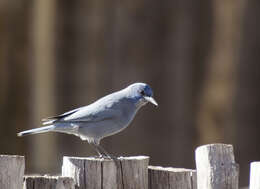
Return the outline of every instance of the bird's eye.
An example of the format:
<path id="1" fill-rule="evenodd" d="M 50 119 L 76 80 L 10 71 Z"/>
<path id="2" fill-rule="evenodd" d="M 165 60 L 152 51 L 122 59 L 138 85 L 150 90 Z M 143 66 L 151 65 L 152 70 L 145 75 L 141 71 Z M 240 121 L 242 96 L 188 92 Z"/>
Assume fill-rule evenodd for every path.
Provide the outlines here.
<path id="1" fill-rule="evenodd" d="M 145 94 L 144 90 L 143 90 L 139 93 L 144 96 Z"/>

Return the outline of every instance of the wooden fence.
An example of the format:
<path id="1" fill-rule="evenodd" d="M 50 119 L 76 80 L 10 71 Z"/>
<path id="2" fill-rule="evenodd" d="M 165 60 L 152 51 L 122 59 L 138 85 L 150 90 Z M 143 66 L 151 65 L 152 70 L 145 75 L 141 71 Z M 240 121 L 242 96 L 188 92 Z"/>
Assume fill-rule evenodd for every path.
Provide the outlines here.
<path id="1" fill-rule="evenodd" d="M 121 157 L 116 161 L 104 159 L 100 159 L 91 157 L 82 158 L 78 157 L 64 157 L 61 176 L 24 176 L 25 162 L 23 156 L 0 155 L 0 188 L 3 189 L 88 189 L 175 189 L 239 189 L 239 165 L 234 161 L 233 145 L 221 144 L 209 144 L 197 148 L 195 152 L 196 162 L 196 170 L 170 167 L 166 168 L 158 166 L 149 166 L 149 157 L 145 156 L 127 157 Z M 251 162 L 250 183 L 250 189 L 260 189 L 260 162 Z"/>

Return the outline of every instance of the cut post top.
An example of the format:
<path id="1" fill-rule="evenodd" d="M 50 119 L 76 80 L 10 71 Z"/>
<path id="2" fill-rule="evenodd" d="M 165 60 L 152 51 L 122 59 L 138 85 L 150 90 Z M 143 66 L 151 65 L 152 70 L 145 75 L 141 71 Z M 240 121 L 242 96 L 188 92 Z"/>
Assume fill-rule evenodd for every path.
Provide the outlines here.
<path id="1" fill-rule="evenodd" d="M 23 160 L 24 156 L 18 155 L 12 155 L 0 154 L 0 158 L 17 158 L 18 159 L 22 158 Z"/>
<path id="2" fill-rule="evenodd" d="M 38 179 L 39 178 L 54 179 L 74 179 L 72 177 L 57 175 L 51 175 L 45 174 L 47 175 L 25 175 L 24 177 L 25 179 L 28 178 Z"/>
<path id="3" fill-rule="evenodd" d="M 218 143 L 214 143 L 216 144 L 208 144 L 200 146 L 196 148 L 196 151 L 201 150 L 207 148 L 207 149 L 210 148 L 224 148 L 222 147 L 227 148 L 228 148 L 232 149 L 233 152 L 233 147 L 231 144 Z"/>
<path id="4" fill-rule="evenodd" d="M 149 169 L 158 171 L 162 171 L 175 172 L 196 172 L 196 170 L 192 169 L 180 168 L 168 167 L 154 166 L 148 166 Z"/>
<path id="5" fill-rule="evenodd" d="M 114 161 L 113 159 L 109 159 L 96 157 L 75 157 L 65 156 L 64 155 L 63 160 L 69 160 L 67 159 L 73 160 L 73 159 L 77 160 L 81 160 L 96 161 Z M 149 156 L 133 156 L 123 157 L 121 156 L 116 159 L 118 160 L 123 161 L 142 160 L 149 159 Z"/>

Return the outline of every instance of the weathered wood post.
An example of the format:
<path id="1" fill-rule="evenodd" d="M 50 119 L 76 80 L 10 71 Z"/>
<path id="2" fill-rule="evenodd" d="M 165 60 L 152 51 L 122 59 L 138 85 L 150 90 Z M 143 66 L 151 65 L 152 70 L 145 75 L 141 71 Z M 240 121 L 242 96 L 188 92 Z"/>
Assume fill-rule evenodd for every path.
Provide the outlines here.
<path id="1" fill-rule="evenodd" d="M 148 169 L 149 157 L 145 156 L 127 157 L 123 157 L 119 158 L 116 162 L 112 160 L 103 159 L 91 157 L 84 158 L 74 157 L 66 157 L 66 155 L 63 159 L 62 171 L 62 175 L 72 177 L 75 179 L 77 189 L 114 189 L 128 189 L 132 188 L 139 189 L 148 189 Z"/>
<path id="2" fill-rule="evenodd" d="M 260 162 L 252 162 L 250 165 L 250 189 L 260 189 Z"/>
<path id="3" fill-rule="evenodd" d="M 148 167 L 149 189 L 196 189 L 197 184 L 196 179 L 196 171 L 191 169 L 175 168 L 170 168 L 172 167 L 165 168 L 157 166 L 150 166 Z"/>
<path id="4" fill-rule="evenodd" d="M 73 178 L 69 177 L 55 176 L 50 176 L 47 175 L 43 176 L 25 176 L 24 179 L 23 189 L 75 189 L 75 183 Z"/>
<path id="5" fill-rule="evenodd" d="M 238 189 L 239 168 L 238 164 L 235 163 L 233 151 L 233 146 L 225 144 L 210 144 L 206 145 L 196 148 L 196 156 L 197 178 L 197 188 L 200 189 Z"/>
<path id="6" fill-rule="evenodd" d="M 25 160 L 23 156 L 11 155 L 0 155 L 0 188 L 3 189 L 18 189 L 22 188 L 23 183 L 23 179 L 25 166 Z"/>

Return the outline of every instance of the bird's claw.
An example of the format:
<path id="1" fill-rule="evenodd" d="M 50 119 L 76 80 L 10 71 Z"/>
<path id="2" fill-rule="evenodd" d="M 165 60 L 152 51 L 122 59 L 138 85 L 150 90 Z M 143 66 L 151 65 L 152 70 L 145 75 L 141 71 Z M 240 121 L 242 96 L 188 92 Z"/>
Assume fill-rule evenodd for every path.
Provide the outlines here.
<path id="1" fill-rule="evenodd" d="M 114 158 L 112 157 L 111 157 L 108 155 L 101 155 L 97 156 L 93 156 L 96 158 L 101 159 L 110 159 L 110 160 Z"/>
<path id="2" fill-rule="evenodd" d="M 106 159 L 112 160 L 110 159 L 113 159 L 109 156 L 101 156 L 101 158 Z"/>

